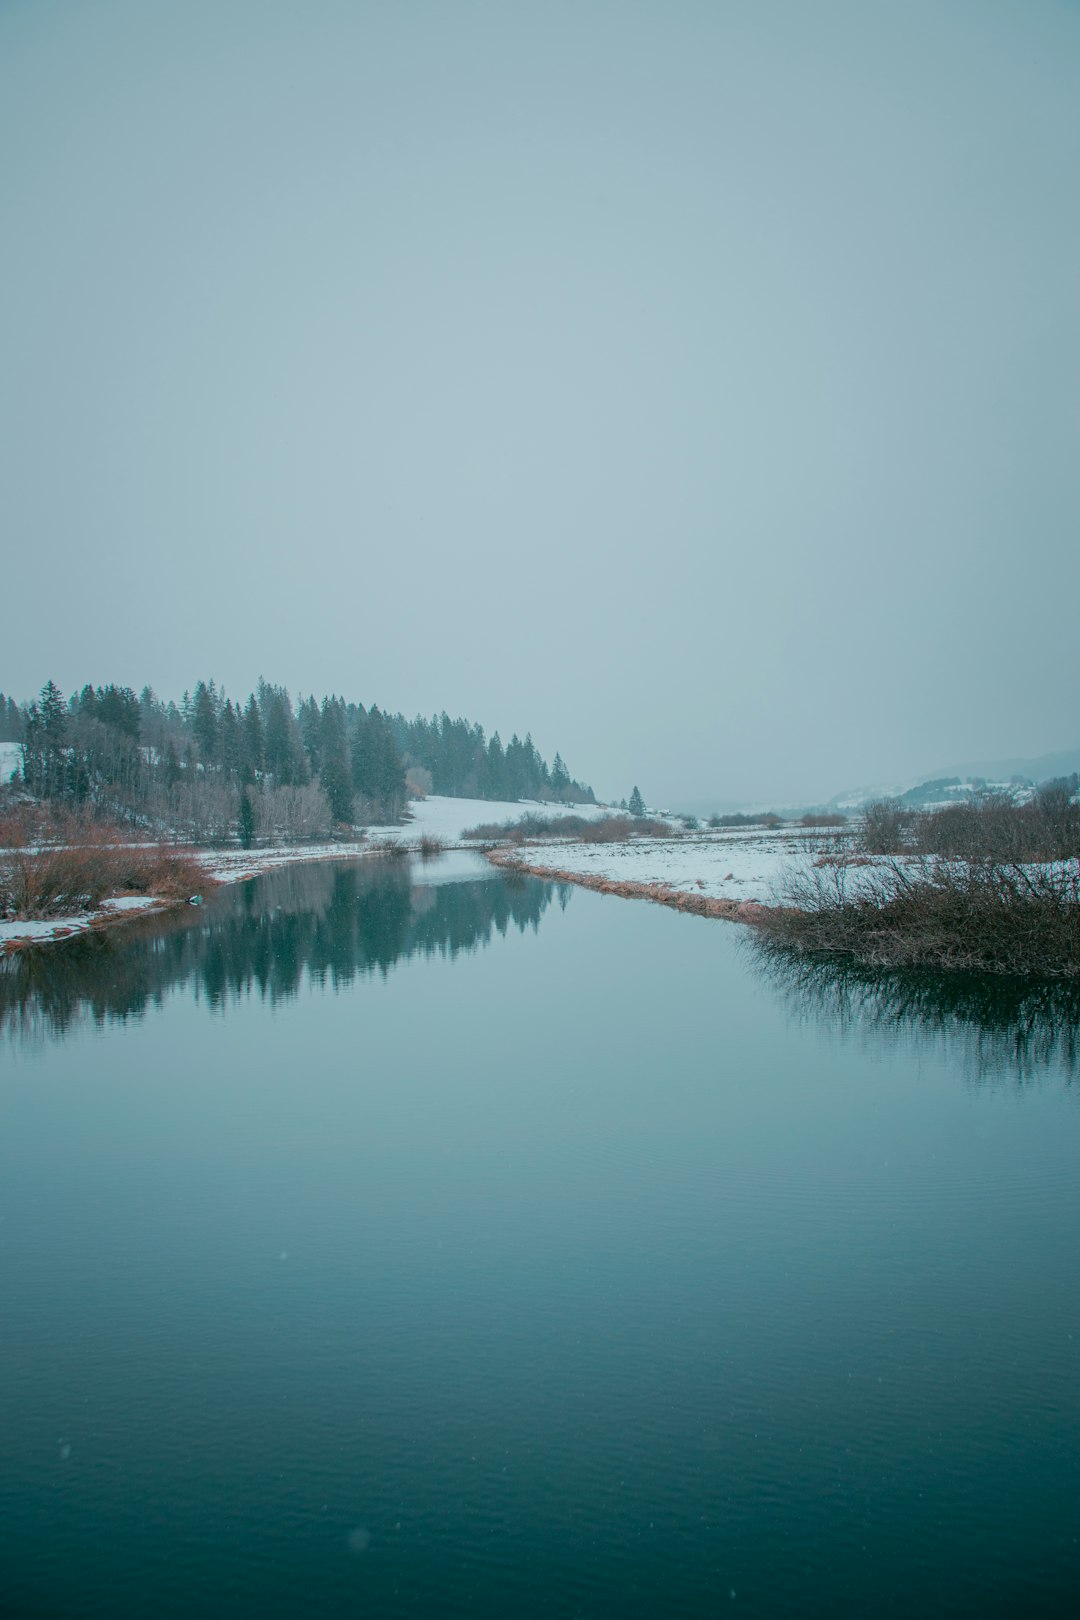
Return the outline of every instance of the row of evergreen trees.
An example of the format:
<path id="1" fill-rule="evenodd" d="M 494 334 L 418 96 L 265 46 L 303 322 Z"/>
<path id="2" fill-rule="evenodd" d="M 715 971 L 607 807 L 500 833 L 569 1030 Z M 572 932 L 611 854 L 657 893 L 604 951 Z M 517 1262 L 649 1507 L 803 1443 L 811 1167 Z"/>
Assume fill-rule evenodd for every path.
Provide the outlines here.
<path id="1" fill-rule="evenodd" d="M 21 742 L 23 727 L 23 717 L 19 706 L 14 699 L 0 692 L 0 742 Z"/>
<path id="2" fill-rule="evenodd" d="M 24 785 L 37 797 L 87 803 L 109 814 L 176 827 L 196 838 L 226 836 L 234 824 L 247 839 L 255 835 L 318 836 L 335 824 L 399 819 L 413 773 L 413 787 L 459 797 L 592 799 L 592 791 L 572 781 L 559 755 L 550 769 L 527 737 L 523 744 L 515 734 L 505 751 L 497 734 L 487 743 L 482 728 L 447 716 L 411 721 L 335 697 L 301 699 L 295 707 L 286 688 L 261 681 L 245 702 L 235 702 L 211 680 L 201 681 L 178 703 L 161 701 L 151 689 L 86 685 L 68 698 L 51 680 L 24 710 L 0 693 L 0 716 L 12 740 L 21 741 Z"/>
<path id="3" fill-rule="evenodd" d="M 245 704 L 234 703 L 211 682 L 200 681 L 179 705 L 161 702 L 148 687 L 138 697 L 130 688 L 85 686 L 68 699 L 52 681 L 22 715 L 23 780 L 31 792 L 44 799 L 67 799 L 135 817 L 166 802 L 196 796 L 204 812 L 215 794 L 237 795 L 257 786 L 264 792 L 315 786 L 324 797 L 330 821 L 351 822 L 358 813 L 366 819 L 397 819 L 405 803 L 405 772 L 389 721 L 375 707 L 370 710 L 332 698 L 305 701 L 295 712 L 287 690 L 262 682 Z M 328 818 L 317 793 L 308 806 L 324 824 Z"/>
<path id="4" fill-rule="evenodd" d="M 592 789 L 572 779 L 559 753 L 550 767 L 537 751 L 529 733 L 523 742 L 515 733 L 505 748 L 497 731 L 486 741 L 483 728 L 464 719 L 452 719 L 445 713 L 427 720 L 419 716 L 410 721 L 399 714 L 392 721 L 400 751 L 411 767 L 419 767 L 430 776 L 430 791 L 442 795 L 493 800 L 537 799 L 564 802 L 596 802 Z"/>

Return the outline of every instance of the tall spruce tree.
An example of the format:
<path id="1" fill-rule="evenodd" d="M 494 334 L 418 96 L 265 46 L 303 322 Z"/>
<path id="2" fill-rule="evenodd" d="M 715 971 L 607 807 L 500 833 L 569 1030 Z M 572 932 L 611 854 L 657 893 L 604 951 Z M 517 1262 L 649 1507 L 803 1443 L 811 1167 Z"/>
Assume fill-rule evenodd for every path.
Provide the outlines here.
<path id="1" fill-rule="evenodd" d="M 249 793 L 246 789 L 241 796 L 238 821 L 238 834 L 241 847 L 245 849 L 251 849 L 254 839 L 254 813 Z"/>

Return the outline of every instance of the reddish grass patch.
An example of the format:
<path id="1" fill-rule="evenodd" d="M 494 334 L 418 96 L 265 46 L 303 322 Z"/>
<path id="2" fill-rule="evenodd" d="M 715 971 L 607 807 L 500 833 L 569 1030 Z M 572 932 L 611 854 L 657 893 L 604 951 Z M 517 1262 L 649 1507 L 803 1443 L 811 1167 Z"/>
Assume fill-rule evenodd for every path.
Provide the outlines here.
<path id="1" fill-rule="evenodd" d="M 179 900 L 212 886 L 213 882 L 188 849 L 151 843 L 132 843 L 127 829 L 75 815 L 63 819 L 25 813 L 0 822 L 0 915 L 10 919 L 47 919 L 97 909 L 105 899 L 129 895 L 146 895 L 165 900 Z"/>

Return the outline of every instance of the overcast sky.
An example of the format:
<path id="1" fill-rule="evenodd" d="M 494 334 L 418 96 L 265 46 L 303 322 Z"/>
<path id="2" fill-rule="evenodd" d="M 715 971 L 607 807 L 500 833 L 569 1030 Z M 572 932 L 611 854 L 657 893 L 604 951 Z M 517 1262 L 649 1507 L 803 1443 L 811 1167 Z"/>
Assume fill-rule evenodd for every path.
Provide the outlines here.
<path id="1" fill-rule="evenodd" d="M 176 696 L 203 674 L 244 695 L 260 676 L 413 712 L 445 708 L 556 749 L 604 795 L 641 786 L 649 802 L 814 797 L 979 756 L 1035 754 L 1080 743 L 1077 619 L 1080 551 L 1080 5 L 1051 0 L 544 3 L 8 0 L 0 8 L 0 479 L 3 531 L 0 688 L 26 698 L 51 676 L 64 687 L 112 680 Z"/>

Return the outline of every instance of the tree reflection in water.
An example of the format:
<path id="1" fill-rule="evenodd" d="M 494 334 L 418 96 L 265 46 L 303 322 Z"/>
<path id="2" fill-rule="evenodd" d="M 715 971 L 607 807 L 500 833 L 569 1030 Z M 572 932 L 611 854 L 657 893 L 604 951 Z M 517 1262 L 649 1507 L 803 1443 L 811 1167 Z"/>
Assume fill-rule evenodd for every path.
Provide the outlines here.
<path id="1" fill-rule="evenodd" d="M 1080 1067 L 1080 987 L 1066 981 L 1024 980 L 986 975 L 941 974 L 923 970 L 890 971 L 862 968 L 846 959 L 814 957 L 769 945 L 754 935 L 749 944 L 749 955 L 798 1020 L 829 1028 L 843 1035 L 917 1048 L 935 1045 L 967 1072 L 981 1079 L 1008 1077 L 1022 1083 L 1032 1082 L 1054 1070 L 1070 1083 Z"/>
<path id="2" fill-rule="evenodd" d="M 534 878 L 498 878 L 414 886 L 408 862 L 368 860 L 355 863 L 300 864 L 217 892 L 204 908 L 183 910 L 0 958 L 0 1029 L 19 1041 L 61 1035 L 87 1019 L 100 1024 L 136 1018 L 177 988 L 188 986 L 214 1008 L 254 993 L 273 1002 L 295 995 L 304 981 L 337 988 L 367 974 L 386 973 L 399 959 L 417 954 L 452 957 L 480 948 L 496 933 L 535 928 L 554 897 L 566 905 L 570 889 Z"/>

